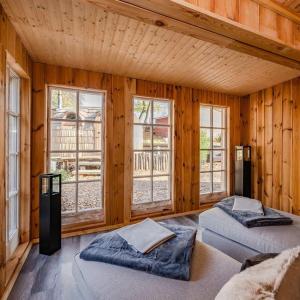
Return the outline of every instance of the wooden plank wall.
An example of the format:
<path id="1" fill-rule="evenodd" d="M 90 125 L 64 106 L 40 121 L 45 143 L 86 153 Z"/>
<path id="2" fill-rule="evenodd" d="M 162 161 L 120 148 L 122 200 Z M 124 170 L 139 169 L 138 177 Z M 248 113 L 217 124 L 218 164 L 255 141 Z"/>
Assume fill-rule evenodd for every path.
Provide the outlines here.
<path id="1" fill-rule="evenodd" d="M 250 30 L 264 35 L 270 38 L 281 42 L 299 50 L 300 48 L 300 25 L 299 27 L 300 17 L 273 3 L 261 0 L 184 0 L 187 2 L 226 18 L 245 26 Z"/>
<path id="2" fill-rule="evenodd" d="M 241 142 L 248 143 L 252 146 L 252 196 L 260 200 L 265 204 L 271 207 L 294 213 L 300 214 L 300 191 L 299 187 L 300 173 L 299 157 L 300 153 L 299 143 L 300 113 L 300 79 L 295 79 L 252 94 L 247 98 L 242 99 L 241 104 L 241 123 L 246 124 L 241 131 L 241 135 L 248 137 Z"/>
<path id="3" fill-rule="evenodd" d="M 240 143 L 240 101 L 239 97 L 178 86 L 135 79 L 118 76 L 38 63 L 34 63 L 33 68 L 32 130 L 32 193 L 31 232 L 32 238 L 38 237 L 38 218 L 39 212 L 38 189 L 38 176 L 46 170 L 47 137 L 46 106 L 46 85 L 62 85 L 103 90 L 107 91 L 106 106 L 106 149 L 105 194 L 105 225 L 123 224 L 130 222 L 131 182 L 131 149 L 132 95 L 138 95 L 142 96 L 174 99 L 175 131 L 175 140 L 174 183 L 175 187 L 174 194 L 174 213 L 182 213 L 199 209 L 199 102 L 223 105 L 230 107 L 230 122 L 231 126 L 230 135 L 231 183 L 230 192 L 233 187 L 233 153 L 234 145 Z"/>
<path id="4" fill-rule="evenodd" d="M 20 153 L 20 159 L 22 167 L 20 176 L 21 184 L 20 198 L 21 202 L 20 211 L 21 243 L 29 242 L 29 231 L 30 183 L 30 108 L 31 98 L 30 94 L 31 88 L 30 78 L 31 74 L 31 60 L 25 48 L 0 4 L 0 136 L 3 138 L 0 146 L 0 175 L 2 180 L 0 182 L 0 274 L 0 296 L 1 296 L 12 273 L 16 267 L 18 262 L 18 258 L 13 256 L 6 264 L 6 206 L 5 185 L 6 159 L 5 154 L 6 146 L 4 137 L 6 136 L 6 66 L 8 62 L 21 77 L 21 87 L 22 91 L 21 98 L 21 130 Z M 5 267 L 8 265 L 10 266 L 10 271 Z"/>

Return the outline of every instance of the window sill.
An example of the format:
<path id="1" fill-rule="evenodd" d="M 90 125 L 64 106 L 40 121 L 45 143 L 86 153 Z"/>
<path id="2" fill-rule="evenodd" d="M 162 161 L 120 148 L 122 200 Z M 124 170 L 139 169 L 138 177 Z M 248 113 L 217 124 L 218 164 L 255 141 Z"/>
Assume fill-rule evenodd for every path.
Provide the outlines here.
<path id="1" fill-rule="evenodd" d="M 216 193 L 204 194 L 200 195 L 200 205 L 205 204 L 217 202 L 223 199 L 224 198 L 229 196 L 229 193 L 227 192 L 218 192 L 220 193 Z"/>
<path id="2" fill-rule="evenodd" d="M 98 226 L 104 224 L 104 211 L 103 209 L 99 209 L 97 210 L 85 211 L 77 213 L 63 214 L 62 217 L 62 232 L 68 232 L 74 229 L 78 228 L 82 228 L 94 226 Z"/>
<path id="3" fill-rule="evenodd" d="M 165 201 L 155 202 L 140 204 L 132 205 L 131 217 L 132 221 L 134 219 L 138 219 L 144 217 L 151 217 L 159 215 L 169 214 L 174 211 L 173 210 L 172 202 L 170 199 L 169 201 Z"/>

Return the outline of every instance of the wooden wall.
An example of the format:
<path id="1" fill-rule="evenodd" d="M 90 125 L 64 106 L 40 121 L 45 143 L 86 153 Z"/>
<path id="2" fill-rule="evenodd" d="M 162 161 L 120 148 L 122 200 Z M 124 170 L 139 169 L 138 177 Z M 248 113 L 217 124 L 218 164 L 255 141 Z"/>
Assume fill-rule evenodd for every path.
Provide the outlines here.
<path id="1" fill-rule="evenodd" d="M 39 212 L 38 189 L 38 176 L 46 170 L 47 135 L 46 104 L 46 84 L 52 84 L 105 90 L 107 91 L 106 106 L 106 153 L 105 190 L 106 222 L 107 226 L 126 223 L 130 221 L 131 182 L 131 145 L 132 99 L 133 95 L 168 98 L 174 99 L 175 115 L 175 170 L 174 181 L 175 187 L 174 206 L 174 213 L 181 213 L 199 209 L 199 102 L 223 105 L 230 107 L 230 146 L 232 150 L 235 144 L 240 144 L 240 104 L 239 97 L 193 89 L 174 85 L 151 82 L 118 76 L 56 66 L 34 63 L 33 68 L 32 130 L 32 191 L 31 232 L 32 238 L 38 237 L 38 220 Z M 231 160 L 233 160 L 233 152 L 231 150 Z M 230 172 L 233 176 L 232 163 Z"/>
<path id="2" fill-rule="evenodd" d="M 0 136 L 2 137 L 0 147 L 0 175 L 1 179 L 0 184 L 0 272 L 0 297 L 2 294 L 6 285 L 18 263 L 19 257 L 14 255 L 6 264 L 6 197 L 5 192 L 6 184 L 5 180 L 6 164 L 5 152 L 6 146 L 5 142 L 6 130 L 6 67 L 7 63 L 22 77 L 21 82 L 22 89 L 21 100 L 21 131 L 20 156 L 21 165 L 23 166 L 20 174 L 21 186 L 20 198 L 21 200 L 20 210 L 21 234 L 20 239 L 22 243 L 29 243 L 29 229 L 30 183 L 30 109 L 31 95 L 30 97 L 31 87 L 30 79 L 31 71 L 31 60 L 25 48 L 0 4 Z M 18 251 L 18 255 L 22 254 Z"/>
<path id="3" fill-rule="evenodd" d="M 300 49 L 300 17 L 288 11 L 279 5 L 271 2 L 273 1 L 255 0 L 184 0 L 190 3 L 240 24 L 245 26 L 250 30 L 264 35 L 270 38 L 281 42 L 295 48 Z"/>
<path id="4" fill-rule="evenodd" d="M 241 113 L 242 119 L 241 142 L 248 143 L 252 146 L 252 196 L 259 199 L 268 206 L 290 212 L 300 214 L 300 190 L 299 186 L 300 180 L 300 102 L 300 79 L 298 78 L 252 94 L 248 97 L 241 100 Z"/>

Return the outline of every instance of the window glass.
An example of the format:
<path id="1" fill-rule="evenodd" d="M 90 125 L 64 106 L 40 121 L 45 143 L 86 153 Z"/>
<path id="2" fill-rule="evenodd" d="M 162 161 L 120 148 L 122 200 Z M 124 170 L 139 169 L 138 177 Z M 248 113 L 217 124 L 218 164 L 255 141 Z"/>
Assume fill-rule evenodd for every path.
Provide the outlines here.
<path id="1" fill-rule="evenodd" d="M 20 155 L 19 151 L 20 135 L 20 79 L 14 71 L 8 67 L 7 72 L 7 87 L 6 94 L 7 92 L 6 119 L 7 119 L 6 126 L 6 201 L 7 223 L 7 227 L 8 257 L 12 254 L 19 242 L 19 220 L 20 182 L 19 178 L 20 174 Z"/>
<path id="2" fill-rule="evenodd" d="M 50 172 L 62 174 L 62 210 L 65 214 L 70 212 L 75 213 L 86 210 L 100 209 L 103 208 L 103 181 L 104 159 L 103 143 L 104 137 L 104 93 L 93 92 L 71 89 L 50 87 L 49 93 L 51 106 L 50 109 L 50 126 L 49 165 Z"/>
<path id="3" fill-rule="evenodd" d="M 133 100 L 134 111 L 133 140 L 133 195 L 132 204 L 142 204 L 163 201 L 171 201 L 172 179 L 172 104 L 171 100 L 161 100 L 136 97 Z"/>
<path id="4" fill-rule="evenodd" d="M 227 122 L 227 108 L 223 107 L 204 105 L 200 105 L 200 194 L 208 194 L 226 191 L 227 180 L 226 176 L 227 172 L 227 130 L 226 126 Z"/>

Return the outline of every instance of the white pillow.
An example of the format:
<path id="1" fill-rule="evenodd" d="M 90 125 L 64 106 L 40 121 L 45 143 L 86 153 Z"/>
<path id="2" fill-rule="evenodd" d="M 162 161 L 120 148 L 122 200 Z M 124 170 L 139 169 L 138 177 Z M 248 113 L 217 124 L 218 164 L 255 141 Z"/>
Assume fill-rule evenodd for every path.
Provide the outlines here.
<path id="1" fill-rule="evenodd" d="M 257 265 L 248 268 L 240 273 L 235 275 L 225 284 L 216 297 L 215 300 L 250 300 L 269 299 L 267 300 L 276 299 L 286 299 L 283 297 L 277 298 L 276 296 L 280 290 L 282 283 L 286 286 L 284 282 L 285 277 L 289 272 L 289 270 L 293 270 L 295 264 L 299 265 L 300 246 L 296 246 L 298 247 L 286 250 L 274 258 L 264 261 Z M 299 272 L 299 268 L 297 268 L 298 274 L 294 274 L 294 276 L 288 276 L 298 283 L 298 288 L 300 283 Z M 293 298 L 285 298 L 288 299 L 299 299 L 299 294 L 294 294 Z"/>
<path id="2" fill-rule="evenodd" d="M 234 204 L 232 210 L 235 211 L 243 211 L 255 213 L 263 215 L 264 213 L 262 203 L 259 201 L 258 200 L 245 197 L 238 196 L 234 196 Z"/>
<path id="3" fill-rule="evenodd" d="M 136 224 L 127 226 L 116 231 L 123 239 L 127 241 L 127 243 L 141 253 L 145 253 L 149 252 L 169 239 L 175 236 L 175 233 L 166 228 L 149 218 L 148 218 L 143 221 Z"/>

